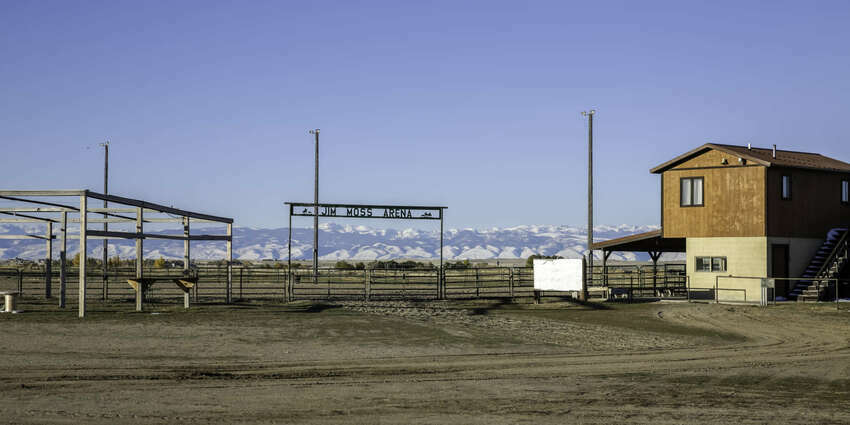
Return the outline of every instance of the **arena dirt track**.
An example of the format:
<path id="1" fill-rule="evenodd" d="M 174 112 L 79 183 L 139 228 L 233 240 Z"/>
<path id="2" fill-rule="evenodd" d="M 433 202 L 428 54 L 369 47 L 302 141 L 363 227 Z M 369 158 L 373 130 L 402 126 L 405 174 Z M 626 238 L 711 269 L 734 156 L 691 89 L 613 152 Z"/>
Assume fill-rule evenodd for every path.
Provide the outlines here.
<path id="1" fill-rule="evenodd" d="M 0 356 L 0 422 L 19 423 L 515 423 L 850 423 L 850 313 L 828 305 L 784 305 L 768 308 L 698 304 L 576 305 L 567 304 L 519 305 L 391 302 L 342 302 L 333 306 L 304 304 L 284 305 L 199 306 L 186 313 L 171 305 L 155 306 L 157 314 L 129 312 L 131 304 L 94 305 L 95 312 L 82 321 L 48 306 L 30 305 L 28 314 L 0 316 L 5 341 Z"/>

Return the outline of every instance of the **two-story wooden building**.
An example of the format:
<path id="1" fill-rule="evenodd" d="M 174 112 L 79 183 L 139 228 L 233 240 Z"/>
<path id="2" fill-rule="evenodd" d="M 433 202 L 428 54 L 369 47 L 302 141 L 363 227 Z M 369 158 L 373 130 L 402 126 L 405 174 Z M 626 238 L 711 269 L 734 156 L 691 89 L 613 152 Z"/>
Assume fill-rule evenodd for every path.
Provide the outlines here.
<path id="1" fill-rule="evenodd" d="M 661 231 L 646 235 L 642 242 L 644 246 L 675 247 L 666 241 L 684 241 L 688 275 L 693 288 L 713 288 L 717 275 L 759 277 L 811 277 L 822 268 L 837 240 L 846 240 L 845 232 L 850 221 L 850 164 L 814 153 L 799 152 L 708 143 L 649 170 L 661 177 Z M 739 287 L 744 291 L 732 289 L 717 294 L 720 299 L 740 300 L 745 290 L 749 301 L 760 295 L 761 281 L 753 279 L 739 279 L 724 284 Z M 805 288 L 792 281 L 776 281 L 776 296 L 794 298 Z M 614 240 L 596 243 L 592 247 L 608 252 L 626 250 L 623 241 L 633 245 L 642 236 L 636 235 L 627 241 Z"/>

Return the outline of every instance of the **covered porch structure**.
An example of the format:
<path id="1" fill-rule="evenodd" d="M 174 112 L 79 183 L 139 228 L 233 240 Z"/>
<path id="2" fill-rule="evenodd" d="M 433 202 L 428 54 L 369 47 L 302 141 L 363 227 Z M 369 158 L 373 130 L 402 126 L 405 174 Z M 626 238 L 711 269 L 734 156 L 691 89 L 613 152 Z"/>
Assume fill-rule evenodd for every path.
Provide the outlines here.
<path id="1" fill-rule="evenodd" d="M 602 286 L 608 286 L 608 259 L 612 252 L 647 252 L 653 263 L 653 289 L 656 285 L 656 273 L 659 259 L 662 253 L 669 252 L 686 252 L 686 238 L 664 238 L 662 230 L 657 230 L 599 242 L 593 243 L 591 247 L 591 255 L 593 250 L 603 250 L 603 261 Z"/>

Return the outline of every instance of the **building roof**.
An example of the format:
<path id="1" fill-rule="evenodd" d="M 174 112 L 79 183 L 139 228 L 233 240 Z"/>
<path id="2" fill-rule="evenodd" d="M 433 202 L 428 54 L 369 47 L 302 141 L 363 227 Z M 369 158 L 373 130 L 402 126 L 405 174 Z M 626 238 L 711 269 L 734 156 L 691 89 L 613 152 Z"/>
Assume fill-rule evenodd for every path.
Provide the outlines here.
<path id="1" fill-rule="evenodd" d="M 657 230 L 594 243 L 592 245 L 592 249 L 607 251 L 630 252 L 685 252 L 686 245 L 685 238 L 662 238 L 662 230 Z"/>
<path id="2" fill-rule="evenodd" d="M 773 158 L 773 149 L 721 144 L 708 143 L 651 169 L 650 173 L 660 173 L 668 170 L 685 161 L 710 150 L 717 150 L 735 156 L 743 158 L 750 162 L 769 167 L 780 167 L 799 168 L 843 172 L 850 172 L 850 164 L 815 153 L 801 152 L 782 150 L 776 150 L 776 158 Z"/>

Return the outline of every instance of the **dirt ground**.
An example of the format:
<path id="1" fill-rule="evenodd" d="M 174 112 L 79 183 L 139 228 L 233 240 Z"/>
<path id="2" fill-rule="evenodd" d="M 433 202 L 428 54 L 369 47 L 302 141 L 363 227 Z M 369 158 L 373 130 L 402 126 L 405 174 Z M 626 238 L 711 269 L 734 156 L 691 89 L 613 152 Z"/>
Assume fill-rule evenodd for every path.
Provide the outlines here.
<path id="1" fill-rule="evenodd" d="M 93 304 L 86 319 L 76 320 L 76 310 L 60 311 L 50 305 L 23 302 L 24 314 L 0 315 L 0 423 L 201 423 L 475 423 L 736 423 L 850 423 L 850 312 L 836 310 L 834 305 L 794 304 L 766 308 L 686 303 L 517 305 L 492 303 L 392 302 L 313 304 L 202 305 L 183 312 L 177 305 L 155 305 L 150 312 L 134 313 L 130 303 Z"/>

